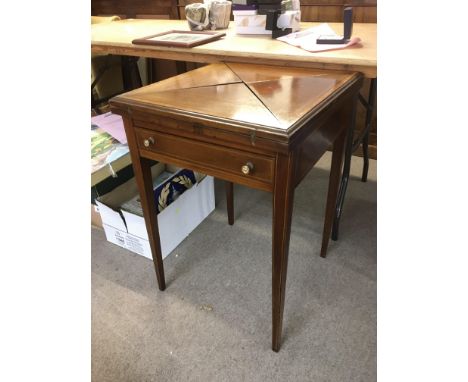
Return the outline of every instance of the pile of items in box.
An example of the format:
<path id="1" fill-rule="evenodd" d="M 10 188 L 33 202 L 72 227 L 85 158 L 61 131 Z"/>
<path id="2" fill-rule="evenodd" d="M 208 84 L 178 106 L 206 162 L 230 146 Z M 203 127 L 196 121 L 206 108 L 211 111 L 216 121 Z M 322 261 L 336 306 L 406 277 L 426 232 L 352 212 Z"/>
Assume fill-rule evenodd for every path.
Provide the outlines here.
<path id="1" fill-rule="evenodd" d="M 300 30 L 300 23 L 301 13 L 299 0 L 233 0 L 233 6 L 232 4 L 235 26 L 235 30 L 237 34 L 272 34 L 273 39 L 274 38 Z"/>
<path id="2" fill-rule="evenodd" d="M 160 242 L 162 257 L 164 258 L 176 248 L 215 208 L 213 177 L 186 169 L 182 169 L 172 165 L 160 163 L 156 163 L 151 168 L 151 176 L 153 180 L 153 193 L 160 236 Z M 132 178 L 111 191 L 98 197 L 95 201 L 98 207 L 106 237 L 108 241 L 134 252 L 151 259 L 152 254 L 137 185 L 136 179 Z"/>

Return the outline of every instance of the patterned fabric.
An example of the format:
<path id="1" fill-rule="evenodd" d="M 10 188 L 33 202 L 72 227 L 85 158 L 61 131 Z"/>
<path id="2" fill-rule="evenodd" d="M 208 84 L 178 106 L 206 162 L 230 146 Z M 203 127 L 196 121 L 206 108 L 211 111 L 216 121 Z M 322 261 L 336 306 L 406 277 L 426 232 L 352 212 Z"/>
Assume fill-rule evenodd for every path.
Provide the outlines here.
<path id="1" fill-rule="evenodd" d="M 176 198 L 188 189 L 189 189 L 196 183 L 196 179 L 192 170 L 183 169 L 178 172 L 175 175 L 171 180 L 174 191 Z"/>
<path id="2" fill-rule="evenodd" d="M 157 187 L 154 191 L 155 202 L 157 206 L 158 213 L 162 211 L 174 201 L 183 193 L 190 188 L 196 183 L 196 179 L 192 170 L 182 169 L 164 183 Z"/>
<path id="3" fill-rule="evenodd" d="M 161 212 L 163 210 L 175 200 L 173 196 L 174 196 L 173 189 L 171 186 L 171 181 L 169 180 L 157 187 L 154 191 L 155 202 L 157 207 L 158 212 Z"/>

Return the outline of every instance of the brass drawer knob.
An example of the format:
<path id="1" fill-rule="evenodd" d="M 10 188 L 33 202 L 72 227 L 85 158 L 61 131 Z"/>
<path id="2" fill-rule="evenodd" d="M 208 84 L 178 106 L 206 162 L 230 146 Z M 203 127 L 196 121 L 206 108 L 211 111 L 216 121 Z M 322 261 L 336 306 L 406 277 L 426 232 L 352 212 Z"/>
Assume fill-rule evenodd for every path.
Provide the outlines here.
<path id="1" fill-rule="evenodd" d="M 147 138 L 149 139 L 145 139 L 143 143 L 145 147 L 149 147 L 150 145 L 154 144 L 154 138 L 152 137 Z"/>
<path id="2" fill-rule="evenodd" d="M 246 164 L 241 167 L 241 170 L 243 174 L 248 175 L 252 170 L 253 172 L 254 166 L 251 162 L 247 162 Z"/>

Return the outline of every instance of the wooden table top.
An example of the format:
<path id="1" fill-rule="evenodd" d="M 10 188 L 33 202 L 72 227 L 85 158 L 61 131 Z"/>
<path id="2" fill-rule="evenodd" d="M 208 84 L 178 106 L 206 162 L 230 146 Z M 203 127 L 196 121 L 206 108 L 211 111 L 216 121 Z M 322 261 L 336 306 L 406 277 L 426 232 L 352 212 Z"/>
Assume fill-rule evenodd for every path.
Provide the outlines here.
<path id="1" fill-rule="evenodd" d="M 204 122 L 209 120 L 220 128 L 243 133 L 253 128 L 264 135 L 286 138 L 290 136 L 326 104 L 359 76 L 356 72 L 333 71 L 316 69 L 296 68 L 279 68 L 274 66 L 233 63 L 215 63 L 117 96 L 111 100 L 111 105 L 125 108 L 131 106 L 150 113 L 169 113 L 179 116 L 189 117 L 194 122 Z"/>
<path id="2" fill-rule="evenodd" d="M 236 35 L 233 21 L 226 31 L 226 36 L 220 40 L 191 48 L 181 48 L 158 46 L 133 45 L 131 40 L 171 30 L 189 30 L 187 22 L 183 20 L 154 20 L 128 19 L 109 23 L 91 25 L 91 47 L 93 53 L 101 53 L 138 56 L 144 57 L 208 63 L 221 62 L 263 63 L 273 65 L 339 70 L 359 71 L 369 78 L 375 78 L 377 74 L 377 24 L 355 23 L 353 27 L 353 35 L 361 38 L 362 42 L 359 46 L 340 50 L 312 53 L 271 38 L 267 35 Z M 329 23 L 330 27 L 340 34 L 343 27 L 341 23 Z M 315 26 L 320 23 L 301 23 L 301 30 Z"/>

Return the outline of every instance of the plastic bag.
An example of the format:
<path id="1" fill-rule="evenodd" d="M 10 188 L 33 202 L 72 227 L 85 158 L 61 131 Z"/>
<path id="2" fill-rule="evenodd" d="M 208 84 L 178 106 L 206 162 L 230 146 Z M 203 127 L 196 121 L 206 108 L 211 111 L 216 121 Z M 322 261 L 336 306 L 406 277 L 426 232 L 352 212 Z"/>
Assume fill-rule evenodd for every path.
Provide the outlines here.
<path id="1" fill-rule="evenodd" d="M 209 29 L 209 5 L 200 3 L 194 3 L 186 6 L 185 9 L 186 18 L 188 22 L 190 29 L 194 31 L 199 31 Z"/>
<path id="2" fill-rule="evenodd" d="M 231 1 L 221 0 L 205 0 L 205 4 L 209 4 L 209 11 L 210 29 L 214 30 L 217 29 L 225 29 L 229 27 L 230 16 L 231 12 Z"/>

